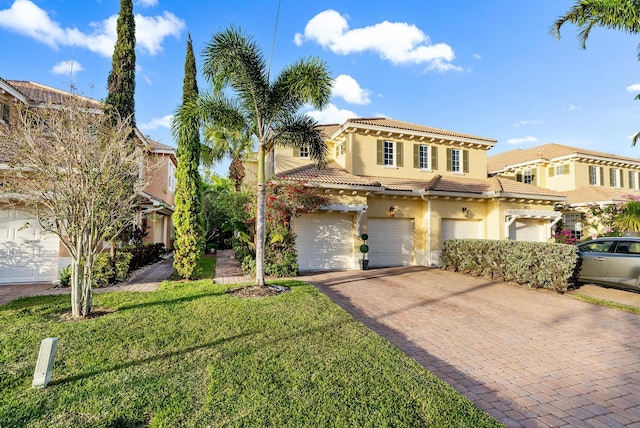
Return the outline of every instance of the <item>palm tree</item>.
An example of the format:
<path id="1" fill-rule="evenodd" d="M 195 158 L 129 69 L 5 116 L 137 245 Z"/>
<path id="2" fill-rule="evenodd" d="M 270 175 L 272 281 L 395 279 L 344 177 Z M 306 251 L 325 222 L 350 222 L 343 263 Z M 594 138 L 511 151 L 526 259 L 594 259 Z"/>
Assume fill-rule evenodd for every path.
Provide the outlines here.
<path id="1" fill-rule="evenodd" d="M 636 0 L 578 0 L 566 14 L 558 18 L 554 24 L 551 31 L 553 35 L 560 39 L 560 28 L 567 22 L 574 23 L 579 29 L 579 33 L 578 37 L 582 47 L 586 49 L 586 42 L 592 29 L 596 27 L 619 30 L 633 34 L 640 32 L 640 1 Z"/>
<path id="2" fill-rule="evenodd" d="M 262 51 L 253 38 L 236 28 L 231 27 L 214 35 L 205 48 L 203 74 L 214 87 L 215 95 L 202 95 L 197 100 L 182 107 L 174 119 L 179 121 L 197 117 L 207 130 L 209 125 L 228 130 L 248 130 L 248 134 L 257 141 L 258 178 L 257 191 L 256 245 L 256 285 L 264 286 L 264 259 L 266 194 L 265 157 L 275 145 L 294 147 L 308 146 L 311 158 L 320 166 L 327 161 L 328 149 L 315 121 L 308 116 L 300 113 L 300 109 L 307 103 L 320 110 L 328 103 L 331 93 L 332 81 L 324 62 L 314 57 L 302 59 L 283 69 L 272 82 L 269 75 L 270 71 Z M 224 89 L 230 89 L 235 98 L 225 95 Z"/>
<path id="3" fill-rule="evenodd" d="M 622 31 L 632 34 L 636 34 L 640 33 L 640 0 L 578 0 L 566 14 L 558 18 L 552 26 L 551 33 L 559 39 L 561 38 L 560 31 L 561 28 L 567 21 L 577 26 L 579 30 L 578 37 L 582 47 L 586 49 L 586 42 L 593 27 L 600 27 Z M 634 135 L 632 142 L 633 147 L 640 139 L 640 131 Z M 638 47 L 638 58 L 640 61 L 640 44 Z M 640 94 L 638 94 L 635 99 L 640 99 Z"/>
<path id="4" fill-rule="evenodd" d="M 247 125 L 244 121 L 235 125 L 233 128 L 220 126 L 218 123 L 209 123 L 205 125 L 204 134 L 205 142 L 202 146 L 202 160 L 205 165 L 213 165 L 228 157 L 232 159 L 229 168 L 229 177 L 233 180 L 236 191 L 240 191 L 242 182 L 245 176 L 245 170 L 242 161 L 251 153 L 256 141 Z"/>
<path id="5" fill-rule="evenodd" d="M 614 220 L 615 225 L 622 231 L 629 232 L 640 232 L 640 201 L 634 200 L 630 200 L 622 205 L 621 209 L 615 217 Z"/>

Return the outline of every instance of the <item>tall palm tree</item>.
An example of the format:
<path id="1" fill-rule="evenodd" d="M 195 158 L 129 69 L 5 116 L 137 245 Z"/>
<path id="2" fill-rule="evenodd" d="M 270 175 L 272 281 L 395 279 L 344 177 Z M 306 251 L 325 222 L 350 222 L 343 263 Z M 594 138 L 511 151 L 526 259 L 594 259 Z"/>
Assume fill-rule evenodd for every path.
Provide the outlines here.
<path id="1" fill-rule="evenodd" d="M 586 43 L 591 31 L 595 27 L 600 27 L 622 31 L 632 34 L 636 34 L 640 33 L 640 0 L 578 0 L 565 15 L 558 18 L 552 26 L 551 33 L 559 39 L 561 38 L 560 29 L 567 21 L 577 26 L 579 30 L 578 37 L 582 47 L 586 49 Z M 633 136 L 632 145 L 635 145 L 640 139 L 640 131 Z M 638 58 L 640 61 L 640 44 L 638 47 Z M 637 94 L 636 100 L 640 99 L 640 94 Z"/>
<path id="2" fill-rule="evenodd" d="M 229 168 L 229 177 L 233 180 L 236 191 L 240 191 L 242 182 L 245 176 L 245 171 L 243 162 L 252 151 L 255 144 L 255 139 L 247 123 L 237 123 L 233 127 L 225 126 L 227 127 L 220 126 L 217 122 L 205 124 L 204 133 L 205 142 L 202 146 L 202 162 L 207 165 L 213 165 L 228 157 L 232 159 Z"/>
<path id="3" fill-rule="evenodd" d="M 328 103 L 331 93 L 332 81 L 325 63 L 316 57 L 304 58 L 285 68 L 271 81 L 269 73 L 269 68 L 262 51 L 253 38 L 236 28 L 231 27 L 214 35 L 205 48 L 203 74 L 215 89 L 214 95 L 202 95 L 197 100 L 182 107 L 174 120 L 187 120 L 197 116 L 206 129 L 209 123 L 228 130 L 238 130 L 238 123 L 244 123 L 257 142 L 258 175 L 257 180 L 256 255 L 256 285 L 265 286 L 264 261 L 266 195 L 265 156 L 277 145 L 296 147 L 308 146 L 311 159 L 320 165 L 326 162 L 328 149 L 315 121 L 308 116 L 300 113 L 300 109 L 307 103 L 320 110 Z M 230 89 L 233 97 L 226 95 L 225 89 Z"/>

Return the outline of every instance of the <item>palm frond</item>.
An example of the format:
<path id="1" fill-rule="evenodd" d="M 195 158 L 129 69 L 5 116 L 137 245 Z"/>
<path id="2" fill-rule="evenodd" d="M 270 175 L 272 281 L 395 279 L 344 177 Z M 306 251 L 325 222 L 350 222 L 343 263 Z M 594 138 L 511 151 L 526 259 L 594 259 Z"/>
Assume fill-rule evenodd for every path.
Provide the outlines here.
<path id="1" fill-rule="evenodd" d="M 264 55 L 254 38 L 246 34 L 239 28 L 231 27 L 226 30 L 216 34 L 206 46 L 203 53 L 204 59 L 203 74 L 217 89 L 228 86 L 233 89 L 241 100 L 244 108 L 251 111 L 260 111 L 268 98 L 269 88 L 266 63 Z"/>
<path id="2" fill-rule="evenodd" d="M 295 147 L 299 148 L 308 145 L 310 158 L 321 167 L 325 165 L 327 161 L 329 152 L 326 142 L 319 129 L 316 121 L 312 118 L 304 114 L 292 115 L 285 117 L 278 124 L 275 129 L 276 133 L 273 140 L 274 144 L 290 147 Z"/>

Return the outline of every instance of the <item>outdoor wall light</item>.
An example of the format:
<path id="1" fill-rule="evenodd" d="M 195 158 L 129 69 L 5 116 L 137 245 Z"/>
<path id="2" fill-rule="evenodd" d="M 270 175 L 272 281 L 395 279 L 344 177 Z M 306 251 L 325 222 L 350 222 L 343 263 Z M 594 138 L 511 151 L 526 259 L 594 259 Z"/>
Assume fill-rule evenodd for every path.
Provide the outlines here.
<path id="1" fill-rule="evenodd" d="M 462 207 L 462 212 L 463 216 L 468 218 L 470 215 L 470 210 L 466 207 Z"/>
<path id="2" fill-rule="evenodd" d="M 396 212 L 396 210 L 394 206 L 390 206 L 388 212 L 389 215 L 391 216 L 395 216 Z"/>

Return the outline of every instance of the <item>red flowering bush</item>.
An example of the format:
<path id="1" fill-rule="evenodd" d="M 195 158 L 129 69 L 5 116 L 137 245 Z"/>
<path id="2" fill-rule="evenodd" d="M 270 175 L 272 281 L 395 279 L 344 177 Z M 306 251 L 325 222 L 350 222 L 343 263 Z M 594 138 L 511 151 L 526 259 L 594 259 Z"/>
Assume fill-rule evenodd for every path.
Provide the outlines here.
<path id="1" fill-rule="evenodd" d="M 269 182 L 267 186 L 266 207 L 265 252 L 265 274 L 272 276 L 294 276 L 298 275 L 297 254 L 295 247 L 295 235 L 291 228 L 291 220 L 295 215 L 315 211 L 320 207 L 328 204 L 330 200 L 315 188 L 307 186 L 305 182 L 281 179 Z M 245 223 L 252 241 L 255 234 L 256 202 L 245 205 L 246 212 L 250 213 Z M 245 256 L 242 262 L 245 273 L 251 274 L 255 273 L 255 253 L 251 252 L 251 256 Z"/>

